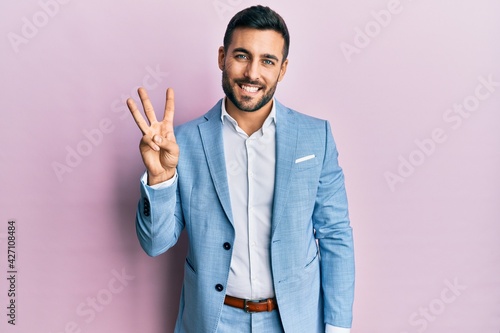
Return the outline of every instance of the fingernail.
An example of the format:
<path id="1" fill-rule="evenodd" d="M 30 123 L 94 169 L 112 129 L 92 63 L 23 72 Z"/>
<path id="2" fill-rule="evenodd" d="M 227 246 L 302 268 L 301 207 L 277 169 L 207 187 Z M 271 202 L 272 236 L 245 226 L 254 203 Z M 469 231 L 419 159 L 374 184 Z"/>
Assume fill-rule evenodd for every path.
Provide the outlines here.
<path id="1" fill-rule="evenodd" d="M 162 142 L 162 138 L 159 136 L 155 136 L 154 139 L 155 142 L 159 144 Z"/>

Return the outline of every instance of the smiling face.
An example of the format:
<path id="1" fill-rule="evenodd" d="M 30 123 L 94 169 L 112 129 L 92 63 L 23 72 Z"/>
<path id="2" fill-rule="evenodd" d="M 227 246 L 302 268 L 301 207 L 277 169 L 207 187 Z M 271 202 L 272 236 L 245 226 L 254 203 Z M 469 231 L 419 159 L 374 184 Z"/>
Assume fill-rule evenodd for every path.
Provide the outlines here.
<path id="1" fill-rule="evenodd" d="M 223 47 L 219 48 L 219 67 L 222 71 L 222 87 L 228 99 L 227 111 L 234 109 L 249 112 L 253 112 L 265 109 L 270 109 L 274 93 L 278 83 L 282 80 L 286 71 L 288 60 L 283 61 L 283 54 L 284 40 L 281 34 L 273 30 L 260 30 L 249 28 L 236 28 L 233 33 L 230 43 L 225 51 Z"/>

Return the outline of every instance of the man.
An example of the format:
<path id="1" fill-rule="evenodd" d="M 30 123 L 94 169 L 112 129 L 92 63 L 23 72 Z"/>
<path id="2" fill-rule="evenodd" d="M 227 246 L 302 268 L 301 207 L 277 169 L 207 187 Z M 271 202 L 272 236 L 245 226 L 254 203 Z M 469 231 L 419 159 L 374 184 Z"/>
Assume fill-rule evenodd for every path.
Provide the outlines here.
<path id="1" fill-rule="evenodd" d="M 289 34 L 284 20 L 268 7 L 254 6 L 237 13 L 228 24 L 223 45 L 219 50 L 218 63 L 222 73 L 222 86 L 226 96 L 202 117 L 173 128 L 174 96 L 172 89 L 167 89 L 164 119 L 158 122 L 145 90 L 139 88 L 139 94 L 149 126 L 131 98 L 127 103 L 143 135 L 140 145 L 141 155 L 147 170 L 141 181 L 141 198 L 137 212 L 137 234 L 143 249 L 151 256 L 159 255 L 174 245 L 183 229 L 188 233 L 189 241 L 180 306 L 175 332 L 203 333 L 208 332 L 295 332 L 299 333 L 328 332 L 348 332 L 351 324 L 354 281 L 354 262 L 352 234 L 348 216 L 343 173 L 337 162 L 337 153 L 328 122 L 307 116 L 287 108 L 273 98 L 276 87 L 286 73 L 288 61 Z"/>

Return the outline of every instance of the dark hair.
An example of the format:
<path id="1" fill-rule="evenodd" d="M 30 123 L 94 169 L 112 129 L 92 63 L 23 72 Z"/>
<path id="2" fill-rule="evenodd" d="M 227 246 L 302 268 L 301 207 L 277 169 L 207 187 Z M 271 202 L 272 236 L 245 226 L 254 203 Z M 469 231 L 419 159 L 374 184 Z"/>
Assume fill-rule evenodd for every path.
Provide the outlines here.
<path id="1" fill-rule="evenodd" d="M 224 49 L 226 52 L 231 41 L 233 33 L 236 28 L 252 28 L 260 30 L 273 30 L 281 34 L 284 38 L 283 57 L 283 61 L 287 59 L 290 41 L 289 33 L 285 22 L 280 15 L 268 7 L 259 5 L 247 8 L 235 14 L 228 24 L 224 37 L 223 43 L 224 45 Z"/>

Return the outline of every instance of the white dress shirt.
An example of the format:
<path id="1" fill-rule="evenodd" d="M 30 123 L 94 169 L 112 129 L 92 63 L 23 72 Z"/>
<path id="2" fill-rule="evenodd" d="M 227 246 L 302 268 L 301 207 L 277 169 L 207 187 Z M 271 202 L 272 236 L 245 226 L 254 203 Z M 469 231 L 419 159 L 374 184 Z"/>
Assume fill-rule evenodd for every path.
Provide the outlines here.
<path id="1" fill-rule="evenodd" d="M 236 297 L 247 299 L 256 300 L 274 297 L 270 258 L 271 216 L 274 191 L 275 165 L 275 150 L 276 112 L 274 104 L 270 113 L 264 122 L 262 128 L 249 136 L 239 127 L 237 123 L 225 110 L 225 100 L 222 106 L 221 119 L 223 123 L 223 130 L 224 150 L 231 205 L 235 231 L 235 237 L 227 289 L 227 294 Z"/>

